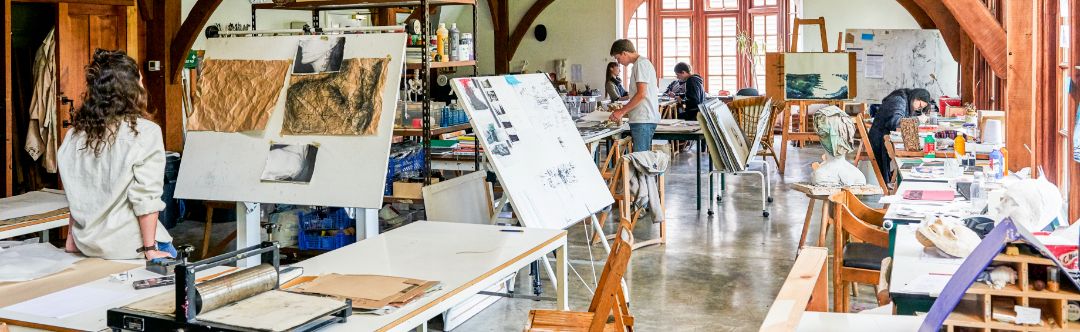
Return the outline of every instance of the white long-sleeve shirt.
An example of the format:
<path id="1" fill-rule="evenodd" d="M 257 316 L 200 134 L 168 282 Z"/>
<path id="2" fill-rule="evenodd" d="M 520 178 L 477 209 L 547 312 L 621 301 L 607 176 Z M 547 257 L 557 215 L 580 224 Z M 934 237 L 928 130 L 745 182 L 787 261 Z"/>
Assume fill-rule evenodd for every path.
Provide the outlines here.
<path id="1" fill-rule="evenodd" d="M 135 251 L 143 245 L 137 217 L 163 210 L 166 204 L 160 199 L 163 193 L 165 158 L 162 136 L 160 127 L 151 121 L 139 118 L 136 126 L 137 136 L 126 121 L 120 122 L 114 142 L 104 147 L 100 155 L 95 155 L 93 150 L 85 149 L 86 133 L 69 130 L 58 152 L 58 165 L 62 182 L 67 195 L 73 225 L 71 232 L 80 251 L 87 256 L 109 259 L 136 259 L 144 257 Z M 170 243 L 172 239 L 160 221 L 157 226 L 156 241 Z"/>

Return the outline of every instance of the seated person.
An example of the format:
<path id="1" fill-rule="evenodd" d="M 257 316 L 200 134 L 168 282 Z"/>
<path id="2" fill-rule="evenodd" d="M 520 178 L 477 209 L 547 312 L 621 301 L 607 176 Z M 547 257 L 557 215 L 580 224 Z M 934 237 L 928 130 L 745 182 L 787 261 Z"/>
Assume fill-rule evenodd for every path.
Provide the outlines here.
<path id="1" fill-rule="evenodd" d="M 690 65 L 684 62 L 679 62 L 674 68 L 678 82 L 682 82 L 683 90 L 682 100 L 683 104 L 683 110 L 679 113 L 678 118 L 685 120 L 696 121 L 699 110 L 699 105 L 703 104 L 705 99 L 704 82 L 703 78 L 696 74 L 692 74 Z M 674 93 L 668 95 L 674 97 Z"/>
<path id="2" fill-rule="evenodd" d="M 891 160 L 887 153 L 884 140 L 891 132 L 896 130 L 901 118 L 920 115 L 924 112 L 930 111 L 933 107 L 933 99 L 927 90 L 917 88 L 915 89 L 899 89 L 892 92 L 882 100 L 881 106 L 869 115 L 874 119 L 872 125 L 868 132 L 869 139 L 883 177 L 890 178 L 890 165 Z"/>
<path id="3" fill-rule="evenodd" d="M 139 65 L 122 51 L 107 51 L 98 49 L 94 54 L 86 71 L 86 92 L 83 97 L 83 103 L 72 119 L 73 124 L 58 151 L 58 167 L 70 207 L 70 230 L 65 249 L 69 252 L 80 252 L 86 256 L 110 259 L 145 259 L 150 260 L 175 257 L 176 252 L 171 243 L 172 239 L 158 219 L 158 213 L 166 207 L 162 199 L 165 164 L 165 154 L 160 126 L 144 118 L 148 95 L 142 84 Z"/>
<path id="4" fill-rule="evenodd" d="M 623 87 L 621 78 L 619 78 L 619 65 L 615 62 L 609 62 L 607 66 L 607 73 L 605 82 L 607 98 L 613 102 L 621 100 L 629 100 L 629 95 L 625 88 Z"/>

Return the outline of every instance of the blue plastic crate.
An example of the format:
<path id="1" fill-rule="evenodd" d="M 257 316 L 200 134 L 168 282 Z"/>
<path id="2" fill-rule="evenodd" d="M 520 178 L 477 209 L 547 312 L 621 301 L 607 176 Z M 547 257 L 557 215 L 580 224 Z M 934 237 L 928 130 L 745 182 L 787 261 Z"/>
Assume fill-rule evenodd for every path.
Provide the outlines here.
<path id="1" fill-rule="evenodd" d="M 392 155 L 389 159 L 386 180 L 384 186 L 384 196 L 390 196 L 393 194 L 392 189 L 392 183 L 395 179 L 399 178 L 402 173 L 420 171 L 423 167 L 424 149 L 417 149 L 407 154 L 401 155 Z"/>
<path id="2" fill-rule="evenodd" d="M 298 235 L 298 245 L 301 250 L 332 250 L 356 242 L 356 235 L 345 234 L 345 229 L 355 226 L 355 220 L 349 217 L 344 209 L 340 208 L 324 209 L 308 212 L 298 212 L 300 231 Z M 335 235 L 320 235 L 327 231 L 335 232 Z"/>

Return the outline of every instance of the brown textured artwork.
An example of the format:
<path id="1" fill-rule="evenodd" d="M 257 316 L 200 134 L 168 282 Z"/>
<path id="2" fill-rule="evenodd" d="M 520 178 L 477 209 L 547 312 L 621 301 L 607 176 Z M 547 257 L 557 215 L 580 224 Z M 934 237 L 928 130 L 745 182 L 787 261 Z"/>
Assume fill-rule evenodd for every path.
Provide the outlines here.
<path id="1" fill-rule="evenodd" d="M 188 120 L 188 129 L 195 131 L 238 132 L 260 130 L 264 129 L 278 100 L 285 76 L 289 69 L 291 60 L 227 60 L 209 59 L 204 62 L 194 98 L 195 107 Z"/>
<path id="2" fill-rule="evenodd" d="M 378 126 L 382 109 L 382 92 L 389 62 L 389 58 L 358 58 L 344 60 L 339 72 L 292 76 L 286 99 L 286 112 L 282 130 L 282 135 L 340 135 L 365 136 L 378 134 Z"/>

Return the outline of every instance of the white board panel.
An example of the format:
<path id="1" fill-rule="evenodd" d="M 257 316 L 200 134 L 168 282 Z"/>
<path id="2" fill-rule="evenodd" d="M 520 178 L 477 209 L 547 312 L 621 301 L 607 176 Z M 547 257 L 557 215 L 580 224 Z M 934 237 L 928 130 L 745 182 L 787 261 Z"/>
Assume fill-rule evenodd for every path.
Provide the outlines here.
<path id="1" fill-rule="evenodd" d="M 488 184 L 485 180 L 487 171 L 478 171 L 427 186 L 422 189 L 427 221 L 431 220 L 451 222 L 481 224 L 490 224 L 493 204 Z"/>
<path id="2" fill-rule="evenodd" d="M 516 216 L 525 227 L 563 229 L 611 205 L 614 201 L 562 100 L 545 75 L 539 74 L 502 76 L 453 79 L 453 87 L 456 94 L 461 98 L 486 155 L 501 184 L 511 199 Z"/>
<path id="3" fill-rule="evenodd" d="M 855 101 L 873 104 L 880 103 L 882 99 L 895 89 L 906 88 L 925 88 L 935 99 L 941 96 L 958 96 L 958 64 L 953 58 L 939 31 L 932 29 L 847 29 L 845 38 L 847 50 L 857 54 L 858 94 Z M 870 68 L 870 78 L 867 74 L 867 63 L 872 67 L 876 61 L 868 61 L 867 56 L 881 55 L 877 62 L 881 64 L 880 79 L 875 73 L 875 68 Z"/>
<path id="4" fill-rule="evenodd" d="M 406 34 L 365 34 L 361 35 L 344 35 L 346 39 L 344 58 L 391 58 L 382 93 L 383 101 L 377 136 L 281 136 L 288 84 L 284 84 L 278 100 L 265 130 L 260 132 L 229 133 L 201 131 L 188 132 L 175 194 L 177 198 L 192 199 L 369 208 L 381 207 L 400 79 L 402 72 Z M 245 37 L 208 39 L 206 45 L 206 59 L 226 59 L 271 60 L 292 59 L 296 53 L 299 40 L 313 36 L 278 36 L 274 37 Z M 298 144 L 318 143 L 319 147 L 314 173 L 310 182 L 305 184 L 264 182 L 260 180 L 271 143 Z"/>

